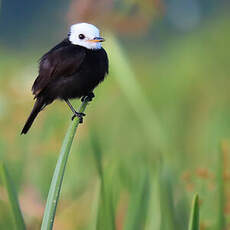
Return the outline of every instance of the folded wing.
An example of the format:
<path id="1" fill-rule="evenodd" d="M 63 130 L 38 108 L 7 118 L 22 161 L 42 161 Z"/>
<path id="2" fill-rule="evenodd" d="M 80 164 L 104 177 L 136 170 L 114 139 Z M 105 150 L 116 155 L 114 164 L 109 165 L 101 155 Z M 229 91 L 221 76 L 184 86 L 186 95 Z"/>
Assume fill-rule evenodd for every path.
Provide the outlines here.
<path id="1" fill-rule="evenodd" d="M 36 98 L 38 97 L 50 82 L 58 80 L 58 78 L 63 77 L 67 77 L 80 70 L 80 67 L 84 59 L 85 55 L 85 49 L 79 46 L 75 46 L 71 44 L 66 40 L 65 40 L 59 44 L 43 56 L 40 61 L 39 71 L 39 75 L 36 79 L 32 87 L 32 91 Z"/>

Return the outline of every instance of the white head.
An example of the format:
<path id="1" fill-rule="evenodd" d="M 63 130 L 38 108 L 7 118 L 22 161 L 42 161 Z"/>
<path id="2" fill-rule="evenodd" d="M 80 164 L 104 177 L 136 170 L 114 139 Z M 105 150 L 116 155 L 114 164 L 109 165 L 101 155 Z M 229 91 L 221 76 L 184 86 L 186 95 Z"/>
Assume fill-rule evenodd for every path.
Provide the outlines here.
<path id="1" fill-rule="evenodd" d="M 70 29 L 69 40 L 72 44 L 82 46 L 88 49 L 100 49 L 101 47 L 101 42 L 105 41 L 104 40 L 104 39 L 100 37 L 100 33 L 99 29 L 95 26 L 91 24 L 85 23 L 79 23 L 71 26 Z"/>

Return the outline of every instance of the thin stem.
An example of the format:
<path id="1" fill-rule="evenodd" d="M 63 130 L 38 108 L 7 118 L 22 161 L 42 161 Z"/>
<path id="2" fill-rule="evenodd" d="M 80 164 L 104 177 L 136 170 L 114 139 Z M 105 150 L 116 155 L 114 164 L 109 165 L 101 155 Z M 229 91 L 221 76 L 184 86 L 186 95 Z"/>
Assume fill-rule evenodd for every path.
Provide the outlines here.
<path id="1" fill-rule="evenodd" d="M 76 117 L 71 123 L 64 139 L 58 160 L 56 166 L 50 187 L 46 205 L 42 223 L 41 228 L 41 230 L 51 230 L 53 227 L 54 220 L 56 212 L 57 205 L 59 198 L 61 188 L 65 170 L 66 165 L 74 137 L 78 126 L 80 121 L 80 118 Z M 89 99 L 87 97 L 82 103 L 79 108 L 77 112 L 82 113 L 84 112 L 88 103 Z"/>

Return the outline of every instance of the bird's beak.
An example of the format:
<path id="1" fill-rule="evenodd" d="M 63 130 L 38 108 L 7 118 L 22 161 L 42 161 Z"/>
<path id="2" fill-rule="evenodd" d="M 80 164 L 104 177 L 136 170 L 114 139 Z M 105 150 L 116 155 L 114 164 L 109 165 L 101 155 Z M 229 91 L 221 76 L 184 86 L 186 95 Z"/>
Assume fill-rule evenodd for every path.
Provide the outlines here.
<path id="1" fill-rule="evenodd" d="M 105 40 L 105 39 L 100 37 L 96 37 L 90 40 L 87 41 L 94 42 L 104 42 Z"/>

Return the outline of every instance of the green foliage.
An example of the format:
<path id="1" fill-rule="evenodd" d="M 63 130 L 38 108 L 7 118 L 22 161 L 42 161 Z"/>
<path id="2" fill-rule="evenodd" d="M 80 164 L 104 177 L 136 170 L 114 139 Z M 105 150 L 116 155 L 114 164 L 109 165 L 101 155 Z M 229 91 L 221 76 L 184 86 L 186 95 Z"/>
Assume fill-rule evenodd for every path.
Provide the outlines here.
<path id="1" fill-rule="evenodd" d="M 20 230 L 25 230 L 26 228 L 22 214 L 20 208 L 17 196 L 17 192 L 16 194 L 14 183 L 13 183 L 8 171 L 6 167 L 3 163 L 1 163 L 0 168 L 0 176 L 2 180 L 4 186 L 7 192 L 8 197 L 11 209 L 11 211 L 13 215 L 15 229 Z"/>
<path id="2" fill-rule="evenodd" d="M 113 74 L 116 78 L 117 81 L 128 101 L 133 110 L 137 116 L 143 128 L 144 133 L 147 139 L 152 145 L 152 147 L 159 151 L 165 150 L 167 142 L 166 142 L 161 125 L 149 102 L 148 98 L 147 98 L 139 84 L 137 79 L 128 60 L 128 56 L 124 52 L 122 47 L 118 40 L 111 34 L 107 35 L 109 41 L 107 45 L 109 47 L 106 49 L 110 50 L 110 69 Z M 142 118 L 144 114 L 144 119 Z"/>
<path id="3" fill-rule="evenodd" d="M 45 210 L 42 223 L 41 230 L 49 230 L 53 229 L 53 225 L 56 212 L 57 205 L 59 200 L 60 192 L 67 162 L 70 151 L 76 131 L 80 121 L 80 120 L 77 116 L 72 122 L 68 130 L 64 139 L 63 143 L 58 160 L 56 166 L 53 176 L 53 178 L 50 187 Z M 82 104 L 78 110 L 78 112 L 83 113 L 88 103 L 87 98 L 86 100 L 82 102 Z"/>
<path id="4" fill-rule="evenodd" d="M 197 194 L 196 194 L 193 199 L 193 201 L 191 211 L 189 223 L 189 227 L 188 230 L 199 230 L 199 198 Z"/>
<path id="5" fill-rule="evenodd" d="M 97 137 L 93 131 L 91 134 L 91 141 L 93 149 L 97 171 L 98 174 L 100 179 L 100 192 L 98 195 L 98 200 L 99 202 L 97 212 L 97 219 L 95 223 L 95 229 L 99 229 L 104 230 L 109 229 L 114 230 L 116 229 L 115 224 L 115 212 L 114 195 L 115 197 L 114 190 L 115 192 L 114 187 L 111 183 L 112 182 L 107 175 L 104 174 L 104 170 L 103 168 L 102 161 L 103 161 L 101 148 L 98 140 Z"/>
<path id="6" fill-rule="evenodd" d="M 144 229 L 147 214 L 148 206 L 148 202 L 150 197 L 149 194 L 150 187 L 148 175 L 143 172 L 143 176 L 142 174 L 139 179 L 139 183 L 137 183 L 130 196 L 129 202 L 129 206 L 127 210 L 126 220 L 125 221 L 124 230 L 135 230 Z"/>
<path id="7" fill-rule="evenodd" d="M 224 142 L 223 141 L 221 151 L 219 152 L 217 164 L 217 174 L 216 178 L 217 182 L 217 191 L 218 207 L 217 224 L 216 229 L 225 229 L 226 222 L 224 214 L 225 205 L 226 201 L 224 187 L 224 154 L 229 154 L 224 151 L 226 151 L 225 148 L 226 143 Z"/>

